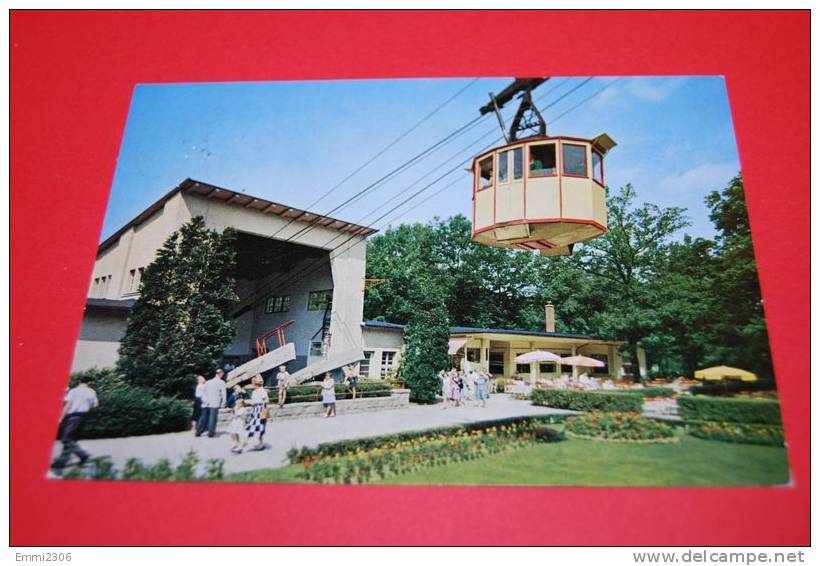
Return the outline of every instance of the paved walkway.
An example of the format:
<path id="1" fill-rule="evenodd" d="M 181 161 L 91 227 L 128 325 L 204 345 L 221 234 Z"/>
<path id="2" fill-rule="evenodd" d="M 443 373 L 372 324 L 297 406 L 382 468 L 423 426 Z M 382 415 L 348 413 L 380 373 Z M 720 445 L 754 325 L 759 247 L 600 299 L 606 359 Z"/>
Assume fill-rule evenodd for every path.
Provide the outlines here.
<path id="1" fill-rule="evenodd" d="M 230 439 L 222 429 L 215 438 L 195 437 L 189 432 L 110 439 L 84 440 L 80 445 L 95 457 L 109 456 L 120 469 L 128 458 L 136 457 L 147 463 L 153 463 L 164 457 L 176 464 L 191 448 L 197 453 L 201 462 L 214 458 L 225 459 L 225 473 L 284 466 L 288 464 L 286 453 L 293 447 L 314 446 L 323 443 L 347 439 L 360 438 L 413 430 L 420 430 L 508 417 L 553 414 L 571 414 L 571 411 L 535 406 L 528 401 L 512 399 L 508 394 L 493 395 L 485 408 L 468 406 L 443 408 L 442 405 L 422 406 L 412 405 L 406 408 L 367 413 L 341 414 L 334 418 L 325 419 L 320 417 L 277 421 L 269 421 L 265 438 L 269 449 L 258 452 L 249 451 L 236 456 L 230 453 Z M 59 454 L 60 443 L 54 445 L 54 455 Z"/>

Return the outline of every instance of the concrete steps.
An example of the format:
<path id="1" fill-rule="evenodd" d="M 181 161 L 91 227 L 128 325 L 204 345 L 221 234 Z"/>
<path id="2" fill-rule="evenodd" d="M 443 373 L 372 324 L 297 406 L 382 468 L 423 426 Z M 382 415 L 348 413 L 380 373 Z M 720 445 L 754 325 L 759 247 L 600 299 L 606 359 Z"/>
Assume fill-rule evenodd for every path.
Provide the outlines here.
<path id="1" fill-rule="evenodd" d="M 291 374 L 291 383 L 297 384 L 302 383 L 326 372 L 335 370 L 349 364 L 357 362 L 364 358 L 362 349 L 355 348 L 337 353 L 333 353 L 326 358 L 312 363 L 306 367 Z"/>
<path id="2" fill-rule="evenodd" d="M 288 343 L 283 346 L 251 360 L 230 371 L 227 376 L 226 383 L 227 387 L 233 387 L 234 385 L 248 381 L 253 377 L 296 358 L 294 343 Z"/>

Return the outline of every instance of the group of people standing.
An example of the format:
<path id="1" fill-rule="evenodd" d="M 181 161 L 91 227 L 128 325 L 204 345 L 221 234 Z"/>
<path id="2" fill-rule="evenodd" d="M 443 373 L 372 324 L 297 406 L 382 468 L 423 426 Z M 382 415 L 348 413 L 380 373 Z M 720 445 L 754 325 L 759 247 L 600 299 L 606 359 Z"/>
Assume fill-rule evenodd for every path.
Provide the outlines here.
<path id="1" fill-rule="evenodd" d="M 252 377 L 250 393 L 236 384 L 229 394 L 224 379 L 225 371 L 219 368 L 211 379 L 207 380 L 201 375 L 197 376 L 197 383 L 194 393 L 192 421 L 192 430 L 198 438 L 207 431 L 207 436 L 211 438 L 215 436 L 220 408 L 231 408 L 231 418 L 227 431 L 232 441 L 231 453 L 240 454 L 249 442 L 254 441 L 251 450 L 257 451 L 265 449 L 264 438 L 267 422 L 270 415 L 269 409 L 270 399 L 261 376 Z M 284 406 L 290 377 L 284 366 L 280 366 L 277 376 L 278 392 L 278 406 Z"/>
<path id="2" fill-rule="evenodd" d="M 486 402 L 489 398 L 489 387 L 492 376 L 489 372 L 472 370 L 464 371 L 453 368 L 449 371 L 441 370 L 439 374 L 442 385 L 443 408 L 453 405 L 457 407 L 472 401 L 474 406 L 486 407 Z"/>

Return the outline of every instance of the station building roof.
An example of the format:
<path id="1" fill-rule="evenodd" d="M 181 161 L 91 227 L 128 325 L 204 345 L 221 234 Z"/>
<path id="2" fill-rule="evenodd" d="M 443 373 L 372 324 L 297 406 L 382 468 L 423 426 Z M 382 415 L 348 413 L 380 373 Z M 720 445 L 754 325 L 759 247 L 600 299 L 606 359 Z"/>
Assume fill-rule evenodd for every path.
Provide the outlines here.
<path id="1" fill-rule="evenodd" d="M 120 237 L 133 226 L 138 226 L 163 207 L 165 203 L 178 193 L 197 195 L 247 209 L 257 210 L 266 214 L 273 214 L 289 220 L 296 220 L 300 222 L 311 223 L 322 227 L 352 234 L 358 234 L 366 237 L 376 232 L 374 228 L 360 225 L 289 206 L 258 197 L 192 179 L 187 178 L 143 211 L 101 243 L 98 248 L 98 254 L 116 243 Z"/>

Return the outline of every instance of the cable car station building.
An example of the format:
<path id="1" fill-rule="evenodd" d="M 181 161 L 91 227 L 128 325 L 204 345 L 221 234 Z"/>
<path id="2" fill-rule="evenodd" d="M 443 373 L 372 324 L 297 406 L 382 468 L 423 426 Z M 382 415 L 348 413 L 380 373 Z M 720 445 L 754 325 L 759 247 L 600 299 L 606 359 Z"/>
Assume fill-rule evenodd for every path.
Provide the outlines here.
<path id="1" fill-rule="evenodd" d="M 220 231 L 232 226 L 237 232 L 237 293 L 240 299 L 231 312 L 237 324 L 237 335 L 225 352 L 225 359 L 237 365 L 281 348 L 279 333 L 294 350 L 278 360 L 286 362 L 291 373 L 301 371 L 300 380 L 362 359 L 362 319 L 366 245 L 361 245 L 374 229 L 327 217 L 187 178 L 99 245 L 82 325 L 71 371 L 80 371 L 94 367 L 110 367 L 116 363 L 119 344 L 125 332 L 128 314 L 137 298 L 141 275 L 168 237 L 195 216 L 202 216 L 207 228 Z"/>

